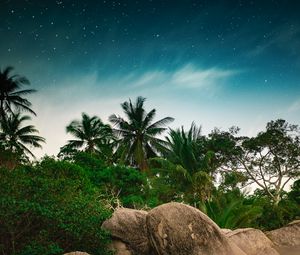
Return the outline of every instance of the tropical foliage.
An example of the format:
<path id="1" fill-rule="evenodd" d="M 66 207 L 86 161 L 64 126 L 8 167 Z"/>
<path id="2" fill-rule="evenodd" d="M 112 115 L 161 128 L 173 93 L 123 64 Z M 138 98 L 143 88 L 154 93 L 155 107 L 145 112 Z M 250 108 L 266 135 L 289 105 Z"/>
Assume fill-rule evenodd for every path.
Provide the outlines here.
<path id="1" fill-rule="evenodd" d="M 76 250 L 83 250 L 92 254 L 107 254 L 107 247 L 110 237 L 99 228 L 104 220 L 109 217 L 113 209 L 120 206 L 148 209 L 170 201 L 184 202 L 200 209 L 215 221 L 220 227 L 229 228 L 253 227 L 268 230 L 280 227 L 300 217 L 300 135 L 298 126 L 279 119 L 268 123 L 265 130 L 252 137 L 238 136 L 239 128 L 234 126 L 227 131 L 215 129 L 208 135 L 201 134 L 201 128 L 192 123 L 190 129 L 169 129 L 166 138 L 162 136 L 174 118 L 168 117 L 155 121 L 156 110 L 146 111 L 144 107 L 145 98 L 139 96 L 134 103 L 130 100 L 121 104 L 125 117 L 112 115 L 108 118 L 114 127 L 103 123 L 99 117 L 82 113 L 82 120 L 73 120 L 66 128 L 66 132 L 74 137 L 61 148 L 58 159 L 46 157 L 34 162 L 29 161 L 34 157 L 32 148 L 40 148 L 45 139 L 38 135 L 38 131 L 34 126 L 24 123 L 31 120 L 29 116 L 22 115 L 22 111 L 34 113 L 28 100 L 24 97 L 36 90 L 22 89 L 22 85 L 29 85 L 27 78 L 11 74 L 12 68 L 9 67 L 0 72 L 0 254 L 28 255 L 43 254 L 54 255 Z M 253 193 L 247 193 L 247 187 L 253 187 L 254 182 L 257 188 Z M 290 191 L 285 188 L 292 183 Z"/>
<path id="2" fill-rule="evenodd" d="M 80 150 L 90 153 L 96 153 L 100 154 L 104 156 L 108 156 L 108 154 L 112 154 L 112 149 L 114 137 L 113 136 L 111 127 L 108 125 L 103 123 L 100 118 L 96 116 L 90 117 L 86 113 L 82 113 L 82 121 L 75 120 L 70 123 L 66 128 L 67 133 L 70 133 L 76 139 L 69 140 L 65 146 L 61 148 L 61 155 L 66 154 L 71 154 Z"/>
<path id="3" fill-rule="evenodd" d="M 40 136 L 36 135 L 39 131 L 32 125 L 24 125 L 23 123 L 31 119 L 30 117 L 25 115 L 21 117 L 20 113 L 16 113 L 7 116 L 0 120 L 0 140 L 3 146 L 10 151 L 15 154 L 26 155 L 34 156 L 30 149 L 27 147 L 29 146 L 37 148 L 42 148 L 41 143 L 45 142 L 45 139 Z"/>
<path id="4" fill-rule="evenodd" d="M 35 115 L 35 112 L 31 108 L 31 104 L 24 96 L 32 93 L 36 91 L 33 89 L 22 89 L 24 85 L 30 85 L 29 81 L 26 77 L 18 75 L 11 75 L 12 70 L 13 72 L 13 67 L 6 67 L 4 70 L 0 70 L 0 109 L 1 117 L 3 118 L 7 112 L 12 114 L 16 110 L 23 110 L 31 113 Z"/>
<path id="5" fill-rule="evenodd" d="M 99 190 L 92 185 L 83 169 L 76 165 L 66 162 L 56 161 L 50 158 L 46 158 L 34 166 L 25 166 L 17 168 L 13 171 L 8 171 L 5 169 L 0 169 L 0 191 L 1 195 L 0 200 L 0 250 L 2 254 L 29 254 L 33 255 L 44 254 L 61 254 L 65 251 L 84 250 L 93 254 L 105 254 L 105 243 L 108 241 L 107 236 L 99 227 L 102 223 L 111 213 L 99 199 Z"/>
<path id="6" fill-rule="evenodd" d="M 166 130 L 165 126 L 174 120 L 170 117 L 166 117 L 153 123 L 156 112 L 155 108 L 147 113 L 144 108 L 145 98 L 139 96 L 134 104 L 130 100 L 120 104 L 126 116 L 127 120 L 114 114 L 109 117 L 109 120 L 114 124 L 114 132 L 119 139 L 116 153 L 120 158 L 121 162 L 128 163 L 133 166 L 137 166 L 142 170 L 147 170 L 148 168 L 147 159 L 155 156 L 161 151 L 165 149 L 166 142 L 156 136 L 163 134 L 162 133 Z"/>

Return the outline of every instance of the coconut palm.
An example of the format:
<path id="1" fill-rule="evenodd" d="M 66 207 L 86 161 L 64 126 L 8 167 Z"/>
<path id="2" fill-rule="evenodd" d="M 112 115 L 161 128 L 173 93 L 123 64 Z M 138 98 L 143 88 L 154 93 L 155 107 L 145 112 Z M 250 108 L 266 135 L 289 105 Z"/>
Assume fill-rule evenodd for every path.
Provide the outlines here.
<path id="1" fill-rule="evenodd" d="M 175 164 L 179 164 L 192 174 L 193 173 L 199 170 L 202 161 L 203 151 L 201 151 L 204 137 L 201 134 L 201 128 L 192 123 L 190 129 L 186 132 L 183 128 L 174 130 L 170 128 L 169 135 L 166 139 L 168 146 L 168 150 L 166 156 L 166 158 Z"/>
<path id="2" fill-rule="evenodd" d="M 112 130 L 110 126 L 103 123 L 99 117 L 95 116 L 91 117 L 85 113 L 82 113 L 82 121 L 76 120 L 72 121 L 66 128 L 66 132 L 74 136 L 76 139 L 69 140 L 67 144 L 63 147 L 61 151 L 65 151 L 67 150 L 72 151 L 76 151 L 81 150 L 89 153 L 93 153 L 98 152 L 103 153 L 107 147 L 107 146 L 111 146 L 111 143 L 114 138 L 112 132 Z"/>
<path id="3" fill-rule="evenodd" d="M 117 137 L 120 137 L 119 142 L 117 147 L 116 154 L 120 156 L 121 161 L 127 162 L 132 165 L 137 166 L 143 171 L 148 170 L 147 159 L 156 156 L 160 151 L 164 149 L 166 142 L 158 137 L 157 136 L 163 133 L 166 129 L 164 126 L 173 121 L 174 119 L 170 117 L 166 117 L 153 123 L 152 123 L 157 110 L 153 109 L 147 113 L 143 107 L 146 99 L 142 97 L 137 97 L 136 102 L 133 104 L 130 100 L 120 104 L 128 120 L 114 114 L 109 117 L 109 120 L 113 123 L 115 128 L 113 129 Z"/>
<path id="4" fill-rule="evenodd" d="M 1 117 L 5 116 L 6 113 L 13 113 L 13 107 L 18 110 L 27 111 L 35 115 L 36 115 L 34 111 L 30 108 L 31 104 L 26 98 L 22 97 L 36 91 L 33 89 L 21 89 L 25 85 L 29 85 L 30 83 L 27 78 L 17 75 L 10 75 L 14 67 L 7 67 L 3 70 L 0 69 L 0 109 Z"/>
<path id="5" fill-rule="evenodd" d="M 201 135 L 201 128 L 192 123 L 190 128 L 187 132 L 183 128 L 174 130 L 170 129 L 168 138 L 166 136 L 167 144 L 167 149 L 164 154 L 164 158 L 155 158 L 150 161 L 152 167 L 155 173 L 159 173 L 156 178 L 162 178 L 169 182 L 171 181 L 176 183 L 177 188 L 176 192 L 182 197 L 184 201 L 195 205 L 200 201 L 204 201 L 210 198 L 213 185 L 213 178 L 210 171 L 209 162 L 211 158 L 211 153 L 206 148 L 206 138 Z"/>
<path id="6" fill-rule="evenodd" d="M 7 149 L 13 153 L 23 154 L 25 155 L 27 154 L 33 157 L 35 157 L 28 147 L 28 145 L 35 148 L 40 148 L 42 147 L 40 143 L 45 142 L 45 139 L 42 137 L 35 134 L 39 131 L 32 125 L 23 125 L 23 121 L 24 122 L 32 119 L 28 116 L 21 116 L 19 112 L 5 116 L 7 117 L 0 119 L 0 140 L 3 146 Z"/>

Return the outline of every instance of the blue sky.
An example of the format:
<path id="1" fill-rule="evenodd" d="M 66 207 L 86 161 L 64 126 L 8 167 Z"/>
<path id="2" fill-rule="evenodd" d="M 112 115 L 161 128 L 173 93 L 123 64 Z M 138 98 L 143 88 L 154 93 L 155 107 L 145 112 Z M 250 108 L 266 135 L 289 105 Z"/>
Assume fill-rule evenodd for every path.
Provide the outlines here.
<path id="1" fill-rule="evenodd" d="M 147 98 L 146 109 L 157 108 L 157 117 L 171 116 L 175 118 L 172 128 L 183 125 L 188 128 L 192 121 L 203 127 L 203 132 L 207 133 L 215 127 L 226 129 L 233 125 L 241 127 L 243 134 L 254 135 L 265 126 L 266 122 L 281 117 L 292 123 L 300 124 L 300 1 L 228 1 L 145 1 L 27 1 L 1 0 L 0 5 L 0 15 L 3 20 L 0 25 L 0 66 L 13 65 L 17 73 L 28 77 L 32 85 L 39 92 L 29 97 L 38 116 L 32 120 L 48 142 L 38 154 L 56 154 L 69 137 L 65 133 L 65 126 L 72 120 L 80 117 L 81 112 L 98 115 L 106 122 L 110 114 L 115 113 L 122 114 L 120 103 L 140 95 Z"/>

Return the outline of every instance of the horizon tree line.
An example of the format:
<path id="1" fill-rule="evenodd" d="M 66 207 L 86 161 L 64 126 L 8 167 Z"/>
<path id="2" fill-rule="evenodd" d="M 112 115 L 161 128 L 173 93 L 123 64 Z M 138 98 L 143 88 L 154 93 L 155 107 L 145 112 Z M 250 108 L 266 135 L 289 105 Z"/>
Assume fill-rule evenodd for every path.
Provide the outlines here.
<path id="1" fill-rule="evenodd" d="M 75 137 L 62 147 L 58 156 L 64 159 L 70 159 L 80 151 L 97 156 L 106 162 L 132 166 L 146 173 L 163 175 L 178 182 L 178 191 L 183 193 L 189 201 L 208 201 L 213 188 L 216 175 L 220 174 L 224 180 L 230 176 L 237 178 L 236 185 L 246 186 L 254 182 L 275 204 L 279 203 L 281 194 L 289 181 L 298 179 L 300 175 L 300 131 L 298 125 L 292 125 L 281 119 L 267 123 L 266 130 L 251 138 L 238 136 L 238 128 L 232 128 L 228 131 L 221 131 L 216 129 L 207 136 L 201 135 L 201 129 L 193 123 L 188 131 L 182 129 L 169 129 L 168 134 L 164 139 L 158 138 L 168 129 L 167 125 L 173 121 L 173 117 L 166 117 L 155 121 L 156 110 L 152 109 L 148 112 L 144 109 L 145 98 L 140 96 L 133 103 L 130 99 L 121 104 L 125 117 L 113 114 L 108 118 L 112 125 L 104 124 L 100 118 L 82 113 L 82 120 L 73 120 L 66 128 L 66 132 Z M 28 147 L 42 148 L 41 143 L 45 143 L 45 139 L 38 135 L 38 130 L 32 125 L 24 125 L 25 121 L 31 120 L 30 116 L 21 114 L 25 111 L 35 116 L 31 102 L 24 97 L 37 91 L 33 89 L 26 89 L 22 87 L 30 85 L 28 79 L 22 76 L 12 74 L 13 68 L 8 67 L 0 71 L 0 150 L 9 151 L 20 161 L 30 161 L 28 156 L 35 157 Z M 0 158 L 0 163 L 4 160 Z"/>

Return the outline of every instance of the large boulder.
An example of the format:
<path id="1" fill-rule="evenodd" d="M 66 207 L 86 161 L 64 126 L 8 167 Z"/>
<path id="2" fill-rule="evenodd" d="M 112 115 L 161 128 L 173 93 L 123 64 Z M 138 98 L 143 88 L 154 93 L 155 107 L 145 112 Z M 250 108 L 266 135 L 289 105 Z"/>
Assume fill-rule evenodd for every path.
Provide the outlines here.
<path id="1" fill-rule="evenodd" d="M 267 236 L 272 240 L 275 245 L 280 246 L 300 246 L 300 220 L 297 220 L 281 228 L 267 232 L 266 233 Z"/>
<path id="2" fill-rule="evenodd" d="M 246 228 L 244 229 L 239 229 L 226 233 L 226 236 L 242 250 L 248 255 L 279 255 L 272 242 L 262 231 L 256 229 L 250 228 Z"/>
<path id="3" fill-rule="evenodd" d="M 102 225 L 102 228 L 110 232 L 113 238 L 116 240 L 122 241 L 126 246 L 127 251 L 137 255 L 148 255 L 149 253 L 150 247 L 147 234 L 146 221 L 147 212 L 146 211 L 130 209 L 126 208 L 120 208 L 115 211 L 110 219 L 106 220 Z M 117 245 L 113 244 L 114 248 L 118 254 L 118 247 L 125 249 L 119 242 Z"/>
<path id="4" fill-rule="evenodd" d="M 157 255 L 170 255 L 168 254 L 185 255 L 246 255 L 237 247 L 233 247 L 217 225 L 213 221 L 200 211 L 190 206 L 178 203 L 169 203 L 157 207 L 151 210 L 146 217 L 148 232 L 151 244 Z"/>

